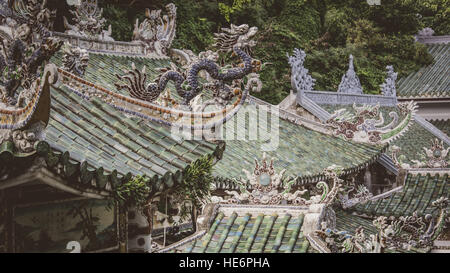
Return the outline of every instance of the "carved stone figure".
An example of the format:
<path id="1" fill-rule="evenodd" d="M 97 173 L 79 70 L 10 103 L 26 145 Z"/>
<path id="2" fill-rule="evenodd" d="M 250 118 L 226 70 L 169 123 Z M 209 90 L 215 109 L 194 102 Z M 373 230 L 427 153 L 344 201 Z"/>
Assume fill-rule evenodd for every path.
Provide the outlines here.
<path id="1" fill-rule="evenodd" d="M 273 204 L 271 205 L 279 204 L 284 200 L 290 203 L 295 204 L 303 203 L 304 199 L 300 197 L 307 191 L 305 190 L 298 190 L 293 193 L 290 193 L 291 188 L 294 181 L 289 181 L 282 186 L 282 178 L 285 171 L 283 169 L 280 173 L 276 173 L 273 166 L 273 160 L 271 160 L 269 164 L 266 160 L 266 155 L 264 152 L 261 164 L 255 159 L 255 167 L 252 174 L 246 170 L 243 170 L 246 175 L 248 180 L 236 181 L 240 188 L 240 194 L 236 191 L 225 191 L 233 197 L 226 202 L 233 203 L 267 204 Z M 252 190 L 247 190 L 247 186 L 251 186 Z"/>
<path id="2" fill-rule="evenodd" d="M 219 52 L 231 52 L 234 46 L 237 46 L 241 48 L 249 54 L 251 54 L 251 49 L 256 45 L 256 41 L 252 40 L 252 39 L 258 31 L 258 27 L 249 27 L 249 25 L 245 24 L 237 26 L 232 23 L 230 28 L 222 28 L 222 33 L 215 33 L 214 36 L 215 43 L 213 45 L 214 47 L 219 48 Z"/>
<path id="3" fill-rule="evenodd" d="M 97 5 L 97 0 L 81 0 L 80 4 L 75 7 L 77 8 L 73 11 L 69 11 L 74 15 L 74 24 L 69 24 L 69 23 L 66 17 L 64 17 L 64 25 L 66 29 L 66 33 L 70 35 L 74 35 L 94 39 L 98 39 L 106 41 L 115 41 L 111 36 L 112 30 L 109 24 L 108 30 L 104 30 L 106 20 L 102 16 L 103 9 L 99 9 Z"/>
<path id="4" fill-rule="evenodd" d="M 42 132 L 45 126 L 41 123 L 37 123 L 32 125 L 30 129 L 24 130 L 10 130 L 0 129 L 0 143 L 5 143 L 3 142 L 9 141 L 13 143 L 15 148 L 15 152 L 20 153 L 29 153 L 34 151 L 34 146 L 38 141 L 42 139 Z"/>
<path id="5" fill-rule="evenodd" d="M 78 47 L 74 47 L 67 43 L 65 43 L 63 48 L 63 52 L 62 69 L 70 72 L 80 77 L 83 77 L 89 61 L 89 55 L 87 51 Z"/>
<path id="6" fill-rule="evenodd" d="M 362 86 L 361 85 L 358 77 L 354 69 L 353 61 L 353 57 L 354 56 L 350 55 L 349 60 L 349 66 L 348 70 L 345 75 L 344 74 L 338 88 L 338 92 L 342 93 L 355 94 L 363 94 Z"/>
<path id="7" fill-rule="evenodd" d="M 167 56 L 176 32 L 176 6 L 172 3 L 165 6 L 167 14 L 161 17 L 161 10 L 152 10 L 146 9 L 145 14 L 146 18 L 143 22 L 139 24 L 139 20 L 137 18 L 133 32 L 133 41 L 141 41 L 146 45 L 148 54 L 153 52 L 158 55 Z"/>
<path id="8" fill-rule="evenodd" d="M 396 95 L 396 87 L 395 82 L 397 78 L 398 73 L 394 72 L 393 65 L 392 67 L 391 65 L 386 67 L 387 71 L 387 76 L 384 83 L 380 85 L 381 89 L 381 93 L 385 96 L 395 97 Z"/>
<path id="9" fill-rule="evenodd" d="M 294 55 L 290 57 L 287 53 L 289 63 L 291 67 L 291 82 L 292 88 L 299 92 L 304 90 L 309 91 L 313 90 L 315 84 L 315 80 L 309 75 L 308 70 L 304 66 L 304 62 L 306 55 L 304 51 L 296 48 L 294 50 Z"/>

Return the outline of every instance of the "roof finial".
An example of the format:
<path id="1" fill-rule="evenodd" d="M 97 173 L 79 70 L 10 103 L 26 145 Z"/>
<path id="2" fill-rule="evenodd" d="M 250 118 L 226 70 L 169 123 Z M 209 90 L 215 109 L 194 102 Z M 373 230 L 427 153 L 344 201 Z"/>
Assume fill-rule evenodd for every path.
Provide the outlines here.
<path id="1" fill-rule="evenodd" d="M 363 92 L 362 87 L 354 69 L 353 61 L 353 57 L 350 53 L 349 60 L 349 68 L 345 75 L 343 75 L 341 82 L 338 89 L 338 92 L 342 93 L 355 94 L 363 94 Z"/>

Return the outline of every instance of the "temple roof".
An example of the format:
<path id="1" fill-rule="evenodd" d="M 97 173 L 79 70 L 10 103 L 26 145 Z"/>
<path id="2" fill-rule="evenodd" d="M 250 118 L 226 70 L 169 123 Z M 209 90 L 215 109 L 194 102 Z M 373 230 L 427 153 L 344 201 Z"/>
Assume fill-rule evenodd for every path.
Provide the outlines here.
<path id="1" fill-rule="evenodd" d="M 333 164 L 341 165 L 348 171 L 359 169 L 376 160 L 386 146 L 380 145 L 371 145 L 350 142 L 314 131 L 277 117 L 280 126 L 279 135 L 279 147 L 274 151 L 268 152 L 269 155 L 275 155 L 276 159 L 274 163 L 287 170 L 288 175 L 301 177 L 307 180 L 320 174 L 323 169 Z M 145 65 L 149 80 L 155 78 L 158 73 L 157 68 L 171 66 L 171 60 L 145 57 L 96 53 L 89 52 L 89 61 L 84 78 L 86 80 L 123 95 L 129 95 L 122 91 L 118 91 L 114 85 L 118 81 L 114 73 L 123 74 L 123 70 L 130 69 L 133 62 L 138 70 Z M 239 178 L 242 174 L 242 169 L 253 166 L 253 158 L 260 158 L 262 154 L 261 145 L 267 141 L 248 140 L 248 135 L 246 140 L 237 140 L 235 136 L 233 140 L 225 140 L 226 148 L 223 157 L 214 167 L 213 175 L 219 178 Z M 61 63 L 62 54 L 58 53 L 52 60 L 59 66 Z M 228 123 L 237 124 L 238 115 L 232 118 Z M 258 122 L 260 132 L 266 124 Z M 249 123 L 245 122 L 245 130 L 248 134 Z M 173 97 L 177 96 L 176 92 L 171 92 Z M 254 112 L 255 108 L 251 108 L 249 112 Z M 235 133 L 239 131 L 244 129 L 240 127 Z M 169 90 L 174 88 L 169 84 Z M 237 159 L 241 164 L 235 164 Z M 258 108 L 258 112 L 265 110 Z"/>
<path id="2" fill-rule="evenodd" d="M 122 94 L 123 95 L 129 95 L 123 90 L 117 90 L 114 84 L 118 81 L 118 80 L 115 74 L 123 74 L 127 70 L 131 69 L 133 62 L 137 69 L 141 70 L 143 66 L 146 66 L 146 70 L 150 80 L 153 80 L 159 73 L 157 69 L 160 68 L 170 67 L 170 59 L 166 58 L 154 58 L 137 55 L 137 56 L 117 54 L 97 53 L 89 52 L 89 62 L 83 78 L 86 80 L 108 89 Z M 59 52 L 50 60 L 58 66 L 61 66 L 63 54 Z"/>
<path id="3" fill-rule="evenodd" d="M 175 173 L 183 169 L 190 163 L 207 154 L 211 154 L 216 150 L 217 145 L 204 141 L 197 141 L 183 140 L 177 143 L 170 135 L 170 129 L 160 125 L 126 116 L 121 112 L 97 98 L 85 100 L 65 86 L 54 87 L 51 94 L 52 100 L 51 118 L 46 131 L 46 140 L 52 148 L 62 151 L 70 151 L 72 158 L 80 162 L 87 161 L 90 166 L 97 168 L 102 167 L 109 172 L 116 170 L 122 174 L 130 173 L 134 175 L 145 174 L 151 177 L 155 175 L 163 176 L 167 173 Z"/>
<path id="4" fill-rule="evenodd" d="M 275 158 L 274 165 L 286 170 L 286 175 L 300 178 L 303 180 L 308 180 L 320 174 L 324 168 L 334 164 L 339 165 L 348 171 L 355 170 L 374 162 L 385 149 L 386 145 L 373 145 L 346 141 L 340 138 L 320 133 L 289 121 L 276 117 L 271 117 L 279 121 L 279 134 L 278 147 L 273 151 L 266 151 L 269 156 Z M 270 143 L 270 138 L 261 140 L 249 140 L 248 135 L 246 140 L 236 140 L 237 136 L 232 140 L 226 140 L 226 148 L 223 157 L 215 166 L 214 175 L 218 177 L 237 178 L 243 174 L 241 169 L 250 169 L 253 167 L 255 158 L 261 158 L 263 153 L 262 145 Z M 226 123 L 237 124 L 241 124 L 236 120 L 243 117 L 238 115 Z M 263 122 L 258 122 L 258 128 L 259 132 L 264 131 L 266 126 Z M 265 111 L 259 107 L 255 108 L 249 108 L 249 112 L 261 111 Z M 235 137 L 239 131 L 245 128 L 240 128 L 235 131 Z M 247 133 L 249 126 L 247 121 L 245 124 Z M 273 133 L 268 129 L 268 135 Z"/>
<path id="5" fill-rule="evenodd" d="M 135 175 L 148 175 L 157 186 L 162 183 L 170 187 L 182 178 L 183 170 L 194 161 L 208 155 L 220 157 L 225 146 L 205 141 L 189 140 L 175 141 L 170 134 L 170 128 L 148 121 L 144 121 L 133 117 L 129 117 L 100 99 L 95 97 L 87 100 L 65 85 L 57 86 L 53 85 L 51 89 L 51 104 L 50 119 L 44 132 L 45 138 L 37 144 L 36 153 L 44 158 L 49 168 L 58 168 L 59 163 L 64 166 L 60 174 L 68 180 L 80 182 L 84 185 L 89 185 L 93 179 L 97 182 L 96 186 L 104 189 L 109 181 L 113 186 L 121 180 L 126 180 Z M 0 155 L 14 153 L 3 146 Z"/>
<path id="6" fill-rule="evenodd" d="M 430 121 L 433 125 L 444 133 L 448 136 L 450 137 L 450 119 L 446 119 L 448 120 L 432 120 Z"/>
<path id="7" fill-rule="evenodd" d="M 400 79 L 397 83 L 398 88 L 397 94 L 399 98 L 450 98 L 450 79 L 449 74 L 450 58 L 450 44 L 430 44 L 426 45 L 430 54 L 434 57 L 434 63 L 428 66 L 422 68 L 416 72 L 412 73 L 406 77 Z"/>
<path id="8" fill-rule="evenodd" d="M 209 220 L 209 227 L 204 231 L 198 233 L 162 250 L 162 252 L 212 253 L 295 253 L 318 252 L 311 246 L 309 241 L 303 233 L 305 222 L 305 215 L 309 213 L 308 207 L 293 206 L 289 206 L 227 205 L 221 205 L 213 214 Z"/>
<path id="9" fill-rule="evenodd" d="M 393 191 L 389 194 L 382 198 L 362 204 L 357 205 L 354 209 L 357 213 L 372 216 L 378 215 L 391 216 L 402 216 L 412 215 L 413 212 L 418 211 L 418 215 L 422 216 L 433 213 L 436 209 L 431 206 L 432 202 L 441 197 L 450 197 L 450 182 L 448 173 L 425 174 L 417 173 L 409 173 L 406 178 L 405 183 L 401 190 L 397 191 Z"/>

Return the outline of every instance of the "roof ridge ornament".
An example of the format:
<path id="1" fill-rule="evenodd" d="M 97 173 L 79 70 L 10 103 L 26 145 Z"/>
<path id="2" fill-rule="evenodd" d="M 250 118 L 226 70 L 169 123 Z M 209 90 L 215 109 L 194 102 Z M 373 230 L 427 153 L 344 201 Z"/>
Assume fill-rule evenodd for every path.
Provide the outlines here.
<path id="1" fill-rule="evenodd" d="M 308 200 L 302 197 L 309 191 L 307 189 L 291 192 L 292 187 L 295 182 L 291 177 L 284 179 L 283 176 L 286 170 L 284 169 L 278 173 L 275 171 L 273 166 L 274 158 L 270 158 L 270 164 L 264 152 L 261 162 L 255 159 L 255 167 L 252 173 L 244 169 L 243 171 L 246 175 L 246 179 L 234 180 L 239 187 L 239 192 L 235 191 L 225 191 L 231 198 L 225 200 L 221 197 L 215 197 L 214 201 L 223 203 L 240 204 L 253 204 L 276 205 L 284 203 L 301 206 L 304 205 L 323 204 L 328 207 L 336 201 L 343 189 L 342 184 L 343 180 L 339 178 L 342 167 L 334 165 L 325 168 L 323 172 L 325 179 L 333 183 L 331 190 L 326 182 L 320 181 L 315 186 L 323 192 L 321 194 L 312 196 Z"/>
<path id="2" fill-rule="evenodd" d="M 396 97 L 396 84 L 395 84 L 398 74 L 397 72 L 394 72 L 394 69 L 392 65 L 388 65 L 387 67 L 386 65 L 387 72 L 387 76 L 384 83 L 380 85 L 381 89 L 381 93 L 385 96 Z"/>
<path id="3" fill-rule="evenodd" d="M 306 57 L 306 53 L 301 49 L 295 48 L 292 57 L 287 53 L 288 61 L 291 67 L 291 84 L 292 88 L 296 91 L 310 91 L 314 90 L 314 86 L 316 80 L 309 75 L 309 70 L 304 67 L 304 62 Z"/>
<path id="4" fill-rule="evenodd" d="M 344 139 L 359 142 L 375 144 L 387 143 L 402 135 L 409 127 L 417 109 L 417 104 L 412 101 L 398 104 L 399 113 L 404 117 L 400 120 L 398 113 L 393 111 L 388 114 L 393 119 L 389 124 L 384 125 L 385 121 L 383 113 L 381 112 L 379 103 L 376 105 L 368 105 L 364 104 L 358 108 L 354 102 L 353 107 L 354 113 L 344 108 L 335 111 L 326 123 L 332 131 L 332 134 L 336 136 L 342 136 Z"/>
<path id="5" fill-rule="evenodd" d="M 99 9 L 98 6 L 97 0 L 79 0 L 74 3 L 76 8 L 74 11 L 70 10 L 70 12 L 74 17 L 74 24 L 70 24 L 65 16 L 63 17 L 64 25 L 66 29 L 65 33 L 72 35 L 84 37 L 89 38 L 97 38 L 104 41 L 115 41 L 111 36 L 112 29 L 110 24 L 107 30 L 104 30 L 106 19 L 102 17 L 103 9 Z"/>
<path id="6" fill-rule="evenodd" d="M 139 19 L 137 19 L 134 27 L 132 41 L 140 41 L 146 45 L 147 54 L 155 53 L 160 56 L 167 56 L 170 48 L 175 37 L 176 29 L 176 16 L 177 16 L 175 3 L 170 3 L 165 6 L 166 13 L 168 14 L 161 16 L 161 10 L 151 10 L 146 7 L 145 14 L 146 18 L 139 25 Z"/>
<path id="7" fill-rule="evenodd" d="M 0 42 L 0 143 L 4 152 L 12 153 L 27 154 L 34 152 L 34 145 L 41 137 L 50 115 L 50 94 L 49 85 L 56 82 L 57 78 L 56 66 L 47 63 L 53 55 L 62 45 L 61 41 L 53 37 L 49 30 L 52 26 L 51 18 L 56 13 L 45 7 L 46 1 L 40 2 L 33 0 L 26 1 L 18 0 L 9 1 L 10 16 L 2 27 L 9 30 L 5 40 Z"/>
<path id="8" fill-rule="evenodd" d="M 422 157 L 419 159 L 412 159 L 411 162 L 415 164 L 411 164 L 413 165 L 404 162 L 405 156 L 400 154 L 401 148 L 395 145 L 391 147 L 391 156 L 395 165 L 400 168 L 406 169 L 417 168 L 439 168 L 437 169 L 446 168 L 450 165 L 450 160 L 447 160 L 450 150 L 450 146 L 444 149 L 444 142 L 437 139 L 431 141 L 431 148 L 423 147 L 424 153 L 420 155 Z"/>
<path id="9" fill-rule="evenodd" d="M 357 75 L 354 69 L 353 59 L 353 55 L 351 54 L 350 54 L 349 59 L 349 67 L 346 73 L 342 77 L 340 85 L 339 83 L 338 91 L 339 93 L 356 94 L 363 94 L 363 90 L 361 84 Z"/>
<path id="10" fill-rule="evenodd" d="M 89 54 L 86 49 L 81 49 L 80 47 L 72 46 L 70 43 L 66 42 L 63 47 L 63 51 L 62 68 L 63 69 L 76 75 L 80 77 L 84 76 L 89 60 Z"/>
<path id="11" fill-rule="evenodd" d="M 380 216 L 373 221 L 372 224 L 378 232 L 370 235 L 366 237 L 363 226 L 356 228 L 353 236 L 347 231 L 337 231 L 331 228 L 324 228 L 316 233 L 326 244 L 330 251 L 336 253 L 378 253 L 383 252 L 387 249 L 398 250 L 410 250 L 412 249 L 430 251 L 433 245 L 434 240 L 436 240 L 441 233 L 447 214 L 448 198 L 441 197 L 432 202 L 432 206 L 439 210 L 437 218 L 430 214 L 420 217 L 416 210 L 411 216 L 390 217 Z"/>

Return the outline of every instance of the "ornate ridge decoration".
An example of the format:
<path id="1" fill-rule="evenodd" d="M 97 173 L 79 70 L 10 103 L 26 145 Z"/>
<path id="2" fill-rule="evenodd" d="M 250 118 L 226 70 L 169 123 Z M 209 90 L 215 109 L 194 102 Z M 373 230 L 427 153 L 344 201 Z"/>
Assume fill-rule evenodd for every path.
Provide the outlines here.
<path id="1" fill-rule="evenodd" d="M 49 84 L 56 82 L 57 76 L 56 67 L 51 64 L 45 65 L 51 57 L 60 47 L 62 42 L 50 35 L 51 19 L 55 14 L 45 7 L 46 1 L 39 3 L 35 0 L 24 1 L 12 0 L 9 3 L 9 17 L 2 29 L 8 29 L 6 39 L 0 43 L 0 70 L 2 74 L 0 81 L 0 134 L 1 152 L 15 153 L 25 155 L 34 152 L 34 146 L 43 136 L 42 132 L 48 122 L 50 106 Z"/>
<path id="2" fill-rule="evenodd" d="M 276 173 L 273 166 L 273 159 L 271 159 L 269 165 L 266 160 L 266 154 L 264 153 L 260 165 L 256 159 L 255 162 L 255 168 L 252 174 L 246 170 L 243 170 L 247 177 L 249 184 L 254 188 L 250 191 L 247 191 L 247 180 L 236 181 L 240 188 L 240 193 L 233 191 L 225 191 L 234 197 L 226 201 L 229 203 L 240 203 L 247 202 L 253 204 L 280 204 L 283 199 L 290 203 L 295 204 L 299 204 L 303 198 L 299 197 L 307 191 L 295 191 L 294 193 L 290 193 L 291 188 L 294 181 L 292 180 L 284 184 L 282 193 L 278 190 L 282 185 L 282 177 L 285 171 L 284 169 L 280 173 Z"/>
<path id="3" fill-rule="evenodd" d="M 304 61 L 306 57 L 306 53 L 302 50 L 295 48 L 293 57 L 287 53 L 288 61 L 291 67 L 291 83 L 292 87 L 296 89 L 297 91 L 301 91 L 305 90 L 309 91 L 314 89 L 315 81 L 308 73 L 310 71 L 304 67 Z"/>
<path id="4" fill-rule="evenodd" d="M 218 52 L 206 52 L 199 56 L 203 58 L 188 66 L 189 70 L 185 72 L 178 72 L 176 68 L 160 68 L 160 74 L 153 83 L 147 83 L 147 77 L 144 66 L 140 71 L 133 65 L 131 70 L 125 71 L 125 75 L 116 75 L 119 80 L 116 84 L 117 89 L 127 89 L 131 96 L 122 95 L 89 82 L 71 72 L 62 69 L 58 69 L 63 76 L 62 83 L 84 98 L 98 97 L 114 107 L 122 111 L 171 126 L 195 129 L 208 129 L 226 121 L 232 117 L 244 103 L 250 89 L 256 85 L 257 73 L 261 67 L 261 62 L 253 59 L 245 52 L 235 45 L 233 53 L 242 59 L 242 63 L 232 66 L 219 67 L 216 63 Z M 181 97 L 180 101 L 173 100 L 170 90 L 164 90 L 169 81 L 174 81 L 177 94 Z M 204 89 L 212 90 L 213 98 L 203 103 L 199 102 Z M 204 72 L 210 80 L 204 84 L 200 83 L 198 77 Z M 212 105 L 217 109 L 205 113 L 205 108 Z M 201 125 L 193 123 L 193 119 L 202 119 Z"/>
<path id="5" fill-rule="evenodd" d="M 327 180 L 332 181 L 333 185 L 331 189 L 326 182 L 321 181 L 316 184 L 317 188 L 322 190 L 322 194 L 311 196 L 309 200 L 301 197 L 309 190 L 298 190 L 292 193 L 291 190 L 295 180 L 291 179 L 284 180 L 283 176 L 286 170 L 276 173 L 273 166 L 273 159 L 268 163 L 265 152 L 260 163 L 255 158 L 255 167 L 252 173 L 243 169 L 247 179 L 235 180 L 239 188 L 239 192 L 226 190 L 225 192 L 233 197 L 225 200 L 222 197 L 214 196 L 214 201 L 220 203 L 243 204 L 253 204 L 276 205 L 281 204 L 285 202 L 294 205 L 302 205 L 323 204 L 326 206 L 330 206 L 337 200 L 338 196 L 342 190 L 342 181 L 338 176 L 342 168 L 334 165 L 326 168 L 323 172 Z M 251 189 L 247 189 L 250 185 Z"/>
<path id="6" fill-rule="evenodd" d="M 172 56 L 181 64 L 184 70 L 188 70 L 197 63 L 206 58 L 217 65 L 220 57 L 220 53 L 230 53 L 233 47 L 238 47 L 250 56 L 251 49 L 256 45 L 256 41 L 250 40 L 256 33 L 258 29 L 247 25 L 231 25 L 231 28 L 222 28 L 223 33 L 215 33 L 215 42 L 213 45 L 218 51 L 209 50 L 201 52 L 196 56 L 191 50 L 185 50 L 171 49 Z M 222 92 L 223 87 L 221 83 L 216 81 L 207 71 L 201 71 L 199 75 L 209 81 L 203 86 L 214 94 L 213 98 L 206 101 L 202 104 L 199 97 L 196 99 L 194 104 L 197 109 L 203 110 L 210 105 L 216 105 L 223 107 L 229 99 L 227 95 Z M 260 60 L 253 59 L 252 64 L 254 68 L 253 72 L 246 75 L 246 84 L 243 78 L 233 80 L 231 86 L 224 86 L 233 89 L 243 87 L 252 92 L 262 92 L 262 83 L 259 74 L 254 72 L 260 71 L 262 68 L 270 63 L 262 64 Z M 233 65 L 227 65 L 222 68 L 224 70 L 233 69 Z M 238 65 L 242 67 L 242 63 Z"/>
<path id="7" fill-rule="evenodd" d="M 373 194 L 363 185 L 359 185 L 356 189 L 352 186 L 346 193 L 346 194 L 340 196 L 340 202 L 343 209 L 347 209 L 361 203 L 363 203 L 369 200 L 373 197 Z M 355 192 L 352 197 L 353 198 L 349 198 L 349 194 L 353 192 L 354 190 Z"/>
<path id="8" fill-rule="evenodd" d="M 251 54 L 251 49 L 256 45 L 256 41 L 251 39 L 257 34 L 258 28 L 256 27 L 250 27 L 246 24 L 238 25 L 231 24 L 230 28 L 222 28 L 222 33 L 215 33 L 214 36 L 215 44 L 214 42 L 213 47 L 219 48 L 219 52 L 230 53 L 233 49 L 235 45 L 243 49 L 247 54 Z"/>
<path id="9" fill-rule="evenodd" d="M 356 94 L 363 94 L 363 90 L 358 77 L 354 69 L 353 60 L 353 55 L 349 55 L 349 67 L 347 72 L 342 77 L 341 83 L 339 84 L 338 91 L 339 93 Z"/>
<path id="10" fill-rule="evenodd" d="M 353 104 L 354 114 L 344 109 L 340 109 L 334 112 L 331 118 L 326 123 L 332 130 L 333 135 L 338 136 L 342 136 L 347 140 L 352 140 L 358 142 L 370 143 L 374 144 L 387 143 L 398 137 L 406 131 L 411 123 L 417 108 L 417 106 L 413 101 L 398 104 L 399 112 L 405 117 L 400 121 L 397 112 L 390 112 L 389 115 L 392 119 L 390 123 L 384 126 L 384 119 L 383 114 L 379 111 L 380 105 L 364 105 L 358 108 L 355 103 Z"/>
<path id="11" fill-rule="evenodd" d="M 84 76 L 89 60 L 89 54 L 86 49 L 82 49 L 79 47 L 75 47 L 69 44 L 70 43 L 65 43 L 63 47 L 63 51 L 62 68 L 63 69 L 72 73 L 80 77 Z"/>
<path id="12" fill-rule="evenodd" d="M 435 31 L 431 28 L 427 27 L 425 28 L 424 28 L 418 32 L 418 35 L 421 36 L 433 36 L 434 32 Z"/>
<path id="13" fill-rule="evenodd" d="M 112 31 L 111 29 L 111 25 L 109 25 L 108 30 L 103 30 L 106 20 L 102 17 L 103 9 L 99 9 L 97 4 L 97 0 L 80 0 L 80 3 L 76 7 L 75 11 L 70 11 L 74 16 L 74 24 L 69 24 L 69 23 L 66 17 L 64 17 L 64 25 L 66 29 L 66 34 L 89 38 L 98 38 L 99 40 L 110 41 L 114 41 L 114 39 L 110 37 Z"/>
<path id="14" fill-rule="evenodd" d="M 396 87 L 395 82 L 397 78 L 398 73 L 394 72 L 394 69 L 392 65 L 390 65 L 386 67 L 387 71 L 387 76 L 384 83 L 380 85 L 381 89 L 381 93 L 385 96 L 395 97 L 396 95 Z"/>
<path id="15" fill-rule="evenodd" d="M 51 25 L 50 19 L 54 13 L 44 7 L 45 2 L 39 3 L 35 0 L 24 1 L 17 0 L 9 2 L 11 17 L 8 18 L 7 25 L 3 27 L 11 34 L 6 36 L 7 40 L 1 41 L 0 48 L 0 71 L 3 75 L 0 79 L 0 129 L 18 129 L 26 125 L 35 111 L 40 98 L 42 89 L 40 86 L 42 76 L 46 75 L 45 64 L 51 57 L 61 46 L 62 42 L 51 36 L 49 29 Z M 49 76 L 45 76 L 44 85 Z M 51 74 L 55 72 L 53 68 Z"/>
<path id="16" fill-rule="evenodd" d="M 121 82 L 127 81 L 129 83 L 116 83 L 117 89 L 127 89 L 132 97 L 140 99 L 145 101 L 152 102 L 156 100 L 164 90 L 169 80 L 173 81 L 177 92 L 183 99 L 181 105 L 188 105 L 192 99 L 202 92 L 203 87 L 198 80 L 198 75 L 201 70 L 206 70 L 213 79 L 215 80 L 213 84 L 215 91 L 214 93 L 215 97 L 219 97 L 223 100 L 222 107 L 227 102 L 231 101 L 233 97 L 242 92 L 239 88 L 233 88 L 225 83 L 240 79 L 249 74 L 253 71 L 252 58 L 239 48 L 235 47 L 233 52 L 243 60 L 243 67 L 229 69 L 225 72 L 212 61 L 207 59 L 203 59 L 192 65 L 186 76 L 176 71 L 171 70 L 165 72 L 157 78 L 155 83 L 150 83 L 145 87 L 147 78 L 145 71 L 145 66 L 141 72 L 135 68 L 127 72 L 125 76 L 116 75 Z"/>
<path id="17" fill-rule="evenodd" d="M 147 46 L 147 54 L 152 53 L 162 56 L 167 56 L 175 35 L 176 29 L 176 6 L 172 3 L 170 3 L 165 6 L 167 15 L 161 16 L 161 10 L 152 10 L 146 9 L 145 14 L 146 18 L 143 22 L 139 24 L 139 20 L 137 18 L 133 32 L 133 41 L 141 41 Z"/>
<path id="18" fill-rule="evenodd" d="M 444 143 L 441 139 L 441 143 L 437 138 L 431 141 L 431 148 L 423 147 L 424 153 L 422 156 L 426 159 L 420 160 L 414 159 L 410 161 L 415 164 L 412 164 L 404 163 L 405 157 L 404 155 L 399 155 L 401 149 L 395 145 L 391 147 L 391 156 L 395 165 L 399 168 L 407 169 L 416 168 L 447 168 L 450 162 L 446 159 L 450 151 L 450 147 L 444 148 Z"/>
<path id="19" fill-rule="evenodd" d="M 444 227 L 447 213 L 448 198 L 442 197 L 432 202 L 432 206 L 439 210 L 437 219 L 430 214 L 428 214 L 423 217 L 419 217 L 416 211 L 410 216 L 401 216 L 397 218 L 394 217 L 390 219 L 384 216 L 379 217 L 373 221 L 374 227 L 378 230 L 378 234 L 371 234 L 370 238 L 366 238 L 363 227 L 358 227 L 355 231 L 353 236 L 346 231 L 336 231 L 332 229 L 326 228 L 316 233 L 327 245 L 331 252 L 376 253 L 383 252 L 387 249 L 396 250 L 415 250 L 428 252 L 433 245 L 433 241 L 437 239 Z"/>

